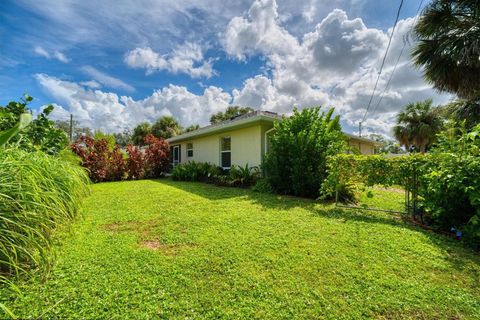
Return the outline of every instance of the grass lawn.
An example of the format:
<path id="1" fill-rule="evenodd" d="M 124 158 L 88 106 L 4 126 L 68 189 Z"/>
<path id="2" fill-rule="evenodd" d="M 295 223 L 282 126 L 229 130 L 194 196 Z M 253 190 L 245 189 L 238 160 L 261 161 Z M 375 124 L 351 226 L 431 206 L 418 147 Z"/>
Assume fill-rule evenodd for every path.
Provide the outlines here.
<path id="1" fill-rule="evenodd" d="M 394 319 L 417 318 L 449 318 L 474 319 L 480 316 L 480 257 L 454 240 L 407 225 L 387 214 L 344 210 L 301 199 L 260 194 L 247 190 L 165 180 L 138 181 L 96 184 L 84 207 L 84 219 L 79 219 L 70 231 L 59 234 L 56 264 L 48 278 L 42 282 L 36 279 L 20 283 L 23 296 L 17 296 L 4 289 L 0 291 L 0 298 L 18 317 L 119 319 L 168 318 L 309 318 L 378 318 Z"/>

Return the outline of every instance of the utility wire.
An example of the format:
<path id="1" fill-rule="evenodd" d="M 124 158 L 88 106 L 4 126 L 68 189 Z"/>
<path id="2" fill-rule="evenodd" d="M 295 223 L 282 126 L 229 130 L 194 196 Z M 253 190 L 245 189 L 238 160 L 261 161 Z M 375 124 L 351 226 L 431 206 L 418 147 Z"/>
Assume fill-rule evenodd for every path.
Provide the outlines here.
<path id="1" fill-rule="evenodd" d="M 401 9 L 403 5 L 404 0 L 401 0 L 400 3 L 397 13 L 395 21 L 393 26 L 391 35 L 390 35 L 387 47 L 382 62 L 375 84 L 374 88 L 371 95 L 368 105 L 362 120 L 361 122 L 364 122 L 366 118 L 367 114 L 369 110 L 379 81 L 386 59 L 391 43 L 395 30 L 396 26 L 398 22 Z"/>
<path id="2" fill-rule="evenodd" d="M 389 87 L 391 81 L 401 58 L 408 42 L 408 35 L 413 29 L 418 19 L 418 15 L 423 4 L 424 0 L 421 0 L 417 9 L 414 21 L 412 24 L 411 28 L 405 33 L 403 41 L 403 45 L 395 64 L 384 89 L 380 95 L 380 97 L 371 114 L 371 117 L 373 117 L 380 104 L 383 99 L 385 93 Z"/>

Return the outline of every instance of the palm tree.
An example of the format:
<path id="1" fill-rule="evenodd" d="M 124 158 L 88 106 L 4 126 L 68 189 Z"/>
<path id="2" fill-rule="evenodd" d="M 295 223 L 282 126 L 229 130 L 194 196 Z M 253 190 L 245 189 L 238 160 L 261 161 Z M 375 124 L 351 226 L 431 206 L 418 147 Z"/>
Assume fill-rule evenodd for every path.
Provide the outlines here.
<path id="1" fill-rule="evenodd" d="M 181 134 L 183 129 L 175 118 L 171 116 L 163 116 L 158 119 L 153 125 L 151 129 L 152 134 L 157 137 L 167 139 L 177 135 Z"/>
<path id="2" fill-rule="evenodd" d="M 433 0 L 426 8 L 415 27 L 414 32 L 418 39 L 418 43 L 412 53 L 416 65 L 423 68 L 425 78 L 438 89 L 456 94 L 461 98 L 470 99 L 475 98 L 480 92 L 480 2 L 476 0 Z"/>
<path id="3" fill-rule="evenodd" d="M 397 124 L 393 129 L 394 135 L 398 142 L 408 150 L 414 147 L 423 153 L 427 150 L 430 145 L 435 141 L 436 135 L 441 129 L 443 124 L 443 120 L 438 109 L 433 107 L 432 106 L 432 100 L 427 100 L 408 104 L 403 111 L 397 115 Z"/>

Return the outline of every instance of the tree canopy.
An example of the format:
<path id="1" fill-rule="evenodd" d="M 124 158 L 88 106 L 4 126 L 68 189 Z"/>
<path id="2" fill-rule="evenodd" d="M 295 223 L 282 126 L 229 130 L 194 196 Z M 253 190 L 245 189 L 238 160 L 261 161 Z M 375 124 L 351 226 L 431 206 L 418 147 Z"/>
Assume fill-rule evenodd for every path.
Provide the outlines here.
<path id="1" fill-rule="evenodd" d="M 163 116 L 158 119 L 151 127 L 151 133 L 158 138 L 162 138 L 167 139 L 182 133 L 183 129 L 179 123 L 174 117 L 170 116 Z"/>
<path id="2" fill-rule="evenodd" d="M 141 146 L 147 145 L 146 144 L 144 140 L 145 137 L 152 132 L 152 128 L 150 123 L 146 122 L 141 122 L 143 123 L 140 123 L 134 128 L 133 133 L 131 138 L 134 145 Z"/>
<path id="3" fill-rule="evenodd" d="M 436 135 L 442 128 L 443 120 L 440 109 L 432 106 L 432 99 L 422 101 L 408 104 L 397 116 L 397 124 L 394 126 L 393 131 L 395 137 L 401 145 L 405 146 L 406 150 L 410 150 L 414 147 L 423 154 L 428 148 L 435 141 Z"/>
<path id="4" fill-rule="evenodd" d="M 229 120 L 234 117 L 254 111 L 252 108 L 248 107 L 233 106 L 229 106 L 224 112 L 219 112 L 211 116 L 210 121 L 211 124 L 214 124 L 219 123 L 223 121 Z"/>
<path id="5" fill-rule="evenodd" d="M 433 0 L 425 9 L 414 29 L 418 42 L 412 53 L 415 64 L 423 69 L 425 78 L 439 90 L 456 94 L 461 98 L 472 99 L 480 93 L 480 47 L 479 43 L 480 35 L 480 2 L 476 0 Z"/>

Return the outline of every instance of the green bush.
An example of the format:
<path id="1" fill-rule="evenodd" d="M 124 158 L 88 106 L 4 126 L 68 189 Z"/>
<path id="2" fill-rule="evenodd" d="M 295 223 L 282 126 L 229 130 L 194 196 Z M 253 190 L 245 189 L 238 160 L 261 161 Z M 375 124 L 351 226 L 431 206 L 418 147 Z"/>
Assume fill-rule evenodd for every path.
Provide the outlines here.
<path id="1" fill-rule="evenodd" d="M 51 104 L 43 109 L 33 121 L 22 132 L 11 139 L 10 144 L 15 145 L 25 150 L 30 151 L 40 150 L 46 153 L 56 155 L 68 145 L 68 136 L 60 129 L 56 128 L 55 123 L 47 118 L 54 108 Z M 24 99 L 20 102 L 11 101 L 5 106 L 0 106 L 0 131 L 6 131 L 15 127 L 19 123 L 21 115 L 32 111 L 28 108 L 28 104 L 33 100 L 30 96 L 26 95 Z"/>
<path id="2" fill-rule="evenodd" d="M 212 164 L 208 163 L 202 163 L 191 161 L 186 163 L 180 164 L 174 167 L 172 171 L 172 179 L 180 181 L 205 182 L 213 182 L 221 173 L 221 168 Z"/>
<path id="3" fill-rule="evenodd" d="M 446 138 L 447 132 L 440 136 L 437 145 L 430 153 L 423 155 L 418 154 L 389 158 L 377 156 L 339 155 L 329 158 L 328 166 L 329 175 L 321 189 L 322 197 L 326 198 L 334 196 L 336 188 L 341 188 L 341 184 L 360 182 L 367 186 L 378 184 L 386 186 L 401 185 L 412 191 L 416 184 L 419 203 L 419 213 L 423 213 L 423 219 L 429 225 L 448 232 L 451 228 L 462 231 L 464 238 L 474 247 L 480 247 L 480 125 L 476 125 L 470 132 Z"/>
<path id="4" fill-rule="evenodd" d="M 267 179 L 258 179 L 252 189 L 253 191 L 261 193 L 265 193 L 269 194 L 274 193 L 274 191 L 271 186 Z"/>
<path id="5" fill-rule="evenodd" d="M 202 163 L 191 161 L 175 166 L 172 171 L 172 179 L 179 181 L 205 182 L 223 186 L 246 187 L 253 185 L 260 174 L 258 167 L 249 167 L 248 164 L 243 167 L 234 165 L 228 170 L 224 170 L 220 167 L 209 163 Z"/>
<path id="6" fill-rule="evenodd" d="M 230 169 L 228 173 L 228 180 L 235 186 L 246 187 L 254 185 L 255 181 L 260 177 L 260 172 L 259 168 L 255 166 L 251 167 L 247 164 L 244 167 L 233 165 Z"/>
<path id="7" fill-rule="evenodd" d="M 342 152 L 346 149 L 346 139 L 342 132 L 338 117 L 332 117 L 334 109 L 330 109 L 327 113 L 320 112 L 320 107 L 299 111 L 295 109 L 293 116 L 284 119 L 280 122 L 275 123 L 275 130 L 270 140 L 269 149 L 264 162 L 268 180 L 274 190 L 279 193 L 316 198 L 319 194 L 319 190 L 322 183 L 327 176 L 327 157 Z"/>
<path id="8" fill-rule="evenodd" d="M 52 234 L 55 229 L 72 221 L 79 211 L 81 200 L 87 193 L 88 176 L 84 170 L 75 163 L 71 154 L 64 154 L 60 157 L 50 156 L 42 152 L 28 152 L 15 148 L 0 148 L 0 281 L 5 281 L 9 275 L 13 275 L 34 270 L 47 271 L 50 265 L 51 259 L 50 249 L 52 244 Z"/>

